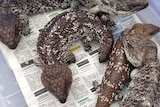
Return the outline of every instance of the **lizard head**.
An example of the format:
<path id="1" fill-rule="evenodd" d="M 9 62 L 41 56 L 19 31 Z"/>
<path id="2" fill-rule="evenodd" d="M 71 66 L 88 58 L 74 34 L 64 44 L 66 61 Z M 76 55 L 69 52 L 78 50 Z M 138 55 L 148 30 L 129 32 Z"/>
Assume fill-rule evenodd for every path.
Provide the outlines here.
<path id="1" fill-rule="evenodd" d="M 48 91 L 52 93 L 61 103 L 65 103 L 72 83 L 72 74 L 70 68 L 65 65 L 58 63 L 56 63 L 52 65 L 46 65 L 44 68 L 43 72 L 41 76 L 42 83 Z"/>
<path id="2" fill-rule="evenodd" d="M 125 30 L 122 34 L 122 39 L 124 47 L 124 50 L 127 58 L 130 62 L 130 63 L 136 67 L 138 67 L 150 60 L 158 59 L 157 58 L 157 49 L 156 45 L 153 41 L 149 40 L 154 36 L 152 35 L 160 31 L 159 27 L 156 26 L 151 24 L 136 24 L 129 30 Z"/>
<path id="3" fill-rule="evenodd" d="M 21 34 L 23 30 L 22 27 L 23 29 L 23 25 L 20 21 L 20 19 L 18 15 L 12 14 L 0 14 L 0 33 L 1 31 L 0 36 L 0 41 L 1 41 L 5 44 L 11 49 L 15 49 L 19 42 L 21 37 Z"/>
<path id="4" fill-rule="evenodd" d="M 109 10 L 107 11 L 110 13 L 111 13 L 119 15 L 129 15 L 139 11 L 147 7 L 148 5 L 148 1 L 146 0 L 101 0 L 102 3 L 101 7 L 103 11 Z"/>

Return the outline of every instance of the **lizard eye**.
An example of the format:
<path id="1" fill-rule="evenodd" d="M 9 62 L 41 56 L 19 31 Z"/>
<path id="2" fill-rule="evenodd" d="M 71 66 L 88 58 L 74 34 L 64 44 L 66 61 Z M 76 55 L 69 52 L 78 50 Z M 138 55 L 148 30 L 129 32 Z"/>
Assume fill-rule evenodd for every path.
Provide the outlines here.
<path id="1" fill-rule="evenodd" d="M 133 47 L 129 41 L 127 39 L 127 44 L 128 48 L 133 48 Z"/>

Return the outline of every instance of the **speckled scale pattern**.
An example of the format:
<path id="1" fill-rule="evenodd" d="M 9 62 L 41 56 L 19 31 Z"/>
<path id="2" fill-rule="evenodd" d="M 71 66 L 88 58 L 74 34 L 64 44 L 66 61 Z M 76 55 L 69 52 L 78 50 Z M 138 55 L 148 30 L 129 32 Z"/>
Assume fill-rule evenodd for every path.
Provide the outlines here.
<path id="1" fill-rule="evenodd" d="M 93 40 L 98 38 L 100 43 L 99 56 L 100 61 L 105 61 L 108 57 L 110 53 L 112 47 L 113 41 L 113 37 L 111 33 L 111 30 L 109 29 L 100 22 L 99 18 L 95 16 L 95 15 L 85 11 L 68 11 L 70 12 L 65 12 L 59 15 L 58 15 L 49 22 L 44 28 L 40 30 L 40 37 L 39 35 L 37 46 L 38 52 L 45 64 L 54 64 L 56 60 L 62 63 L 66 63 L 68 60 L 65 59 L 71 59 L 69 58 L 68 58 L 70 53 L 67 52 L 68 47 L 75 41 L 80 40 L 78 39 L 83 39 L 83 44 L 85 49 L 88 50 L 88 47 L 90 47 L 89 43 Z"/>
<path id="2" fill-rule="evenodd" d="M 131 0 L 73 0 L 74 4 L 75 5 L 77 5 L 78 8 L 79 4 L 87 8 L 88 9 L 90 9 L 88 10 L 95 13 L 98 12 L 103 12 L 119 15 L 130 15 L 147 7 L 148 5 L 148 1 L 146 0 L 133 0 L 135 1 Z M 75 7 L 77 7 L 75 6 L 73 6 Z"/>
<path id="3" fill-rule="evenodd" d="M 55 10 L 61 8 L 65 8 L 70 7 L 71 1 L 72 0 L 2 0 L 0 4 L 0 13 L 1 17 L 5 17 L 4 16 L 7 18 L 1 18 L 0 23 L 6 22 L 8 25 L 6 23 L 6 25 L 9 29 L 10 30 L 5 30 L 4 27 L 1 27 L 1 31 L 5 31 L 6 32 L 2 32 L 3 36 L 0 36 L 1 39 L 0 40 L 5 44 L 11 49 L 15 49 L 17 46 L 22 35 L 27 35 L 29 32 L 30 31 L 29 26 L 29 22 L 28 15 L 34 15 L 34 14 L 43 12 L 51 10 Z M 10 18 L 7 17 L 12 17 L 12 19 L 14 19 L 13 17 L 18 17 L 15 21 L 15 23 L 14 20 L 12 20 L 13 25 L 9 25 L 11 24 L 8 23 Z M 14 25 L 14 24 L 18 22 L 19 20 L 19 25 L 21 22 L 21 26 L 18 26 Z M 17 29 L 21 29 L 19 34 L 14 34 L 20 31 Z M 14 46 L 11 46 L 11 44 L 14 44 Z M 2 26 L 1 24 L 0 26 Z M 14 38 L 14 42 L 13 40 Z"/>
<path id="4" fill-rule="evenodd" d="M 132 14 L 145 8 L 148 6 L 148 1 L 146 0 L 135 0 L 137 1 L 129 0 L 17 0 L 5 0 L 6 4 L 7 2 L 7 7 L 10 7 L 11 11 L 15 13 L 20 13 L 33 14 L 50 10 L 53 10 L 61 8 L 66 8 L 71 6 L 74 7 L 79 7 L 79 5 L 81 5 L 85 7 L 90 10 L 95 10 L 91 12 L 96 12 L 100 11 L 107 12 L 120 15 L 125 15 Z"/>
<path id="5" fill-rule="evenodd" d="M 5 4 L 4 9 L 5 7 L 9 7 L 9 8 L 12 13 L 19 14 L 27 14 L 29 15 L 38 13 L 47 11 L 52 10 L 54 10 L 62 8 L 66 8 L 70 7 L 71 1 L 72 0 L 7 0 L 2 4 Z"/>
<path id="6" fill-rule="evenodd" d="M 160 105 L 160 82 L 158 82 L 157 87 L 157 91 L 155 96 L 155 100 L 154 107 L 159 107 Z M 160 78 L 158 78 L 158 81 L 160 81 Z M 160 72 L 160 69 L 159 70 Z"/>
<path id="7" fill-rule="evenodd" d="M 32 4 L 30 3 L 29 2 L 27 7 L 29 11 L 28 13 L 30 14 L 31 13 L 32 14 L 33 12 L 33 14 L 46 11 L 50 10 L 54 10 L 62 8 L 60 9 L 65 8 L 66 8 L 70 7 L 71 1 L 72 0 L 39 0 L 37 1 L 33 0 L 34 2 Z"/>
<path id="8" fill-rule="evenodd" d="M 120 107 L 159 107 L 160 105 L 155 105 L 156 99 L 156 97 L 155 97 L 158 91 L 158 84 L 160 76 L 160 65 L 159 61 L 155 62 L 152 62 L 147 64 L 143 66 L 132 80 L 129 85 L 129 87 L 125 93 L 124 97 L 120 105 Z"/>
<path id="9" fill-rule="evenodd" d="M 123 41 L 124 48 L 127 59 L 136 67 L 139 67 L 139 71 L 138 72 L 132 79 L 130 83 L 120 104 L 120 107 L 158 107 L 160 106 L 159 101 L 160 103 L 160 99 L 158 97 L 160 94 L 159 82 L 160 78 L 160 63 L 158 59 L 157 58 L 157 48 L 156 44 L 152 41 L 150 40 L 156 33 L 160 31 L 160 28 L 154 25 L 150 24 L 136 24 L 129 30 L 127 30 L 127 32 L 124 31 L 125 38 L 122 39 Z"/>
<path id="10" fill-rule="evenodd" d="M 114 98 L 116 94 L 117 92 L 118 94 L 118 90 L 122 89 L 125 83 L 128 81 L 129 77 L 130 68 L 129 67 L 129 63 L 125 55 L 124 50 L 123 44 L 121 38 L 121 36 L 116 42 L 112 50 L 108 64 L 108 66 L 106 70 L 105 74 L 103 78 L 99 93 L 97 102 L 96 107 L 110 107 L 110 105 Z"/>
<path id="11" fill-rule="evenodd" d="M 0 3 L 0 13 L 7 14 L 25 15 L 25 16 L 29 15 L 33 15 L 37 13 L 43 12 L 51 10 L 56 10 L 56 9 L 72 7 L 74 9 L 81 9 L 81 6 L 85 7 L 87 10 L 93 13 L 102 12 L 106 13 L 110 13 L 120 15 L 126 15 L 134 13 L 143 9 L 147 7 L 148 5 L 148 4 L 147 0 L 141 0 L 136 1 L 130 0 L 123 0 L 124 3 L 120 3 L 122 2 L 118 0 L 1 0 Z M 28 34 L 29 30 L 28 23 L 23 23 L 24 25 L 24 29 L 22 33 L 23 34 Z M 29 22 L 27 17 L 23 17 L 19 20 L 24 20 L 27 22 Z M 118 6 L 124 8 L 117 8 Z M 9 32 L 6 32 L 6 34 L 9 34 Z M 4 40 L 7 41 L 9 40 Z M 13 27 L 12 29 L 14 29 Z M 116 5 L 113 5 L 114 4 Z M 131 7 L 133 8 L 130 8 Z M 25 19 L 22 19 L 23 18 Z"/>
<path id="12" fill-rule="evenodd" d="M 152 41 L 150 40 L 154 35 L 155 34 L 160 31 L 160 28 L 151 24 L 135 24 L 131 30 L 126 30 L 122 33 L 127 36 L 123 36 L 123 42 L 125 50 L 125 55 L 126 53 L 127 58 L 130 62 L 130 63 L 136 67 L 142 66 L 145 63 L 147 63 L 147 61 L 151 61 L 152 58 L 153 60 L 157 58 L 157 49 L 156 44 Z M 142 51 L 139 51 L 140 50 Z"/>
<path id="13" fill-rule="evenodd" d="M 148 5 L 148 1 L 146 0 L 99 0 L 102 2 L 99 2 L 99 6 L 102 12 L 103 11 L 107 11 L 108 13 L 120 15 L 129 15 L 141 10 L 147 7 Z"/>
<path id="14" fill-rule="evenodd" d="M 89 9 L 90 9 L 98 5 L 96 1 L 97 0 L 74 0 L 78 2 L 83 6 L 84 6 Z"/>
<path id="15" fill-rule="evenodd" d="M 68 76 L 69 82 L 72 75 L 69 72 L 69 66 L 66 70 L 66 67 L 62 68 L 69 62 L 75 62 L 75 57 L 72 53 L 68 52 L 68 48 L 72 45 L 72 43 L 78 40 L 82 40 L 84 47 L 85 50 L 91 49 L 89 43 L 95 39 L 98 39 L 100 43 L 99 54 L 99 60 L 101 61 L 105 61 L 108 57 L 110 53 L 112 47 L 113 41 L 113 37 L 111 33 L 111 29 L 109 29 L 104 25 L 101 22 L 97 16 L 86 11 L 72 11 L 64 12 L 58 15 L 51 20 L 44 28 L 40 30 L 40 35 L 38 38 L 37 47 L 37 51 L 45 66 L 46 65 L 50 66 L 54 65 L 54 69 L 49 68 L 45 67 L 46 70 L 43 70 L 42 78 L 42 82 L 46 88 L 48 90 L 59 99 L 59 101 L 63 103 L 67 100 L 68 90 L 67 91 L 66 93 L 60 94 L 62 92 L 59 92 L 64 90 L 60 89 L 62 90 L 56 92 L 57 86 L 53 85 L 51 90 L 47 83 L 51 80 L 54 84 L 56 80 L 57 81 L 62 82 L 61 84 L 63 85 L 65 81 L 68 81 L 67 78 L 65 79 L 62 77 L 58 76 L 59 79 L 55 80 L 50 78 L 45 76 L 49 73 L 47 69 L 52 71 L 52 75 L 56 75 L 55 74 L 53 74 L 58 72 L 64 74 L 65 72 Z M 64 87 L 68 89 L 70 89 L 69 88 L 71 84 L 69 84 Z M 60 100 L 63 98 L 64 102 Z M 58 67 L 61 66 L 61 68 Z M 61 87 L 63 86 L 58 86 Z"/>

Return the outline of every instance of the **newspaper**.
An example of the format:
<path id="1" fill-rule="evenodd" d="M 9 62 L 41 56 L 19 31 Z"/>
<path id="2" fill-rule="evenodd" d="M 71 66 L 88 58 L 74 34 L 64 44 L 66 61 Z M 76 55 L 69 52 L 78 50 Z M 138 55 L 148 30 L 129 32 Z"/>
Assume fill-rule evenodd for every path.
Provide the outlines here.
<path id="1" fill-rule="evenodd" d="M 45 89 L 41 82 L 40 76 L 41 77 L 42 70 L 41 68 L 36 66 L 34 62 L 38 59 L 38 55 L 36 51 L 36 47 L 37 39 L 39 35 L 39 29 L 43 28 L 48 22 L 50 20 L 55 16 L 60 13 L 68 10 L 56 10 L 58 11 L 54 11 L 40 14 L 32 16 L 29 17 L 31 31 L 29 35 L 27 36 L 23 36 L 18 46 L 15 50 L 11 50 L 7 48 L 4 44 L 0 43 L 0 48 L 2 51 L 11 69 L 12 69 L 15 76 L 26 101 L 28 107 L 95 107 L 96 102 L 98 94 L 96 90 L 94 88 L 92 84 L 95 80 L 99 82 L 100 85 L 104 73 L 107 67 L 107 62 L 103 63 L 99 63 L 98 58 L 98 51 L 99 45 L 96 41 L 91 44 L 93 49 L 89 52 L 85 52 L 80 41 L 79 41 L 75 43 L 70 47 L 70 51 L 71 51 L 75 54 L 76 58 L 76 63 L 69 65 L 70 69 L 72 70 L 73 78 L 73 83 L 70 90 L 68 98 L 65 104 L 61 104 L 52 94 Z M 125 17 L 121 17 L 111 16 L 111 19 L 115 21 L 117 26 L 112 29 L 113 31 L 114 39 L 116 40 L 120 35 L 123 30 L 127 28 L 131 28 L 135 23 L 141 23 L 141 22 L 135 14 L 134 15 Z M 113 102 L 110 107 L 119 107 L 119 106 L 118 102 Z M 159 44 L 160 42 L 160 37 L 159 39 Z"/>

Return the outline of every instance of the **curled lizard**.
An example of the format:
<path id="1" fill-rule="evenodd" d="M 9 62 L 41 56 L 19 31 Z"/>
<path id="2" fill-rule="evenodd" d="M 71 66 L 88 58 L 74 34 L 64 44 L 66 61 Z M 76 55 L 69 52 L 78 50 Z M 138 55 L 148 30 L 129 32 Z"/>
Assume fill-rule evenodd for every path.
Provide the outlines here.
<path id="1" fill-rule="evenodd" d="M 70 89 L 71 83 L 70 81 L 68 85 L 66 82 L 71 80 L 71 72 L 69 68 L 65 69 L 61 68 L 60 72 L 58 66 L 63 65 L 61 66 L 66 66 L 67 63 L 70 63 L 75 62 L 75 57 L 72 52 L 67 51 L 70 45 L 71 47 L 72 43 L 78 40 L 82 40 L 84 48 L 87 51 L 91 49 L 90 42 L 94 40 L 98 40 L 100 44 L 99 53 L 99 61 L 102 62 L 106 60 L 107 60 L 112 48 L 113 42 L 113 38 L 110 27 L 108 28 L 104 25 L 101 22 L 97 16 L 86 11 L 81 10 L 79 11 L 70 11 L 62 13 L 53 18 L 44 28 L 40 30 L 40 35 L 38 39 L 37 48 L 38 53 L 40 57 L 45 65 L 53 66 L 54 68 L 49 71 L 53 71 L 51 72 L 45 72 L 45 69 L 42 75 L 42 82 L 50 92 L 51 91 L 61 102 L 62 95 L 63 96 L 63 100 L 67 98 L 69 87 Z M 66 74 L 57 77 L 55 78 L 60 78 L 65 80 L 63 81 L 52 82 L 52 81 L 56 81 L 55 79 L 49 76 L 44 76 L 45 74 L 50 73 L 55 73 L 57 72 L 60 74 Z M 49 83 L 51 88 L 47 88 L 48 87 L 50 87 L 44 83 Z M 63 88 L 61 85 L 53 85 L 53 83 L 56 84 L 63 84 Z M 68 75 L 68 78 L 63 76 Z M 59 90 L 57 88 L 61 87 Z"/>
<path id="2" fill-rule="evenodd" d="M 158 59 L 157 58 L 157 48 L 156 44 L 152 41 L 150 39 L 151 37 L 159 31 L 160 31 L 160 28 L 154 25 L 150 24 L 137 24 L 130 30 L 126 30 L 125 32 L 126 36 L 124 36 L 123 41 L 125 53 L 127 57 L 127 58 L 130 62 L 130 63 L 136 67 L 139 67 L 139 71 L 138 72 L 132 79 L 130 83 L 120 104 L 120 107 L 159 107 L 160 105 L 158 105 L 157 101 L 159 102 L 159 99 L 156 98 L 157 94 L 159 91 L 158 87 L 159 87 L 160 71 L 160 63 Z"/>

